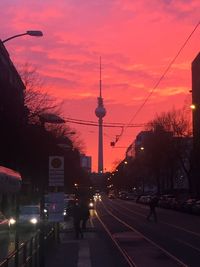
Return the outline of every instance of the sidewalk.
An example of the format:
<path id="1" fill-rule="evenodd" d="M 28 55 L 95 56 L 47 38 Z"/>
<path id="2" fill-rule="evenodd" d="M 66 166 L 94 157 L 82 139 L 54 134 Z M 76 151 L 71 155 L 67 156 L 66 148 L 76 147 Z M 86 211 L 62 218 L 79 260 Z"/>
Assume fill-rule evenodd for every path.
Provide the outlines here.
<path id="1" fill-rule="evenodd" d="M 123 260 L 119 252 L 116 248 L 112 243 L 109 238 L 104 231 L 96 218 L 91 218 L 87 225 L 88 227 L 83 239 L 75 239 L 72 225 L 72 221 L 70 220 L 65 224 L 61 225 L 65 228 L 60 232 L 60 243 L 52 245 L 45 257 L 45 267 L 103 267 L 126 267 L 128 266 L 124 259 Z"/>

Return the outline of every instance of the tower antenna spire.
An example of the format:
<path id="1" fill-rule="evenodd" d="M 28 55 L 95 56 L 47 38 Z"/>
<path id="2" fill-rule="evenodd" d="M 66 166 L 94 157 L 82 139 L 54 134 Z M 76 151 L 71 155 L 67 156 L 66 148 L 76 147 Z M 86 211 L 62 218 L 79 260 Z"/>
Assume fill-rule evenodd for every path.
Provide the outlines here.
<path id="1" fill-rule="evenodd" d="M 100 99 L 102 96 L 102 86 L 101 73 L 101 55 L 100 57 Z"/>

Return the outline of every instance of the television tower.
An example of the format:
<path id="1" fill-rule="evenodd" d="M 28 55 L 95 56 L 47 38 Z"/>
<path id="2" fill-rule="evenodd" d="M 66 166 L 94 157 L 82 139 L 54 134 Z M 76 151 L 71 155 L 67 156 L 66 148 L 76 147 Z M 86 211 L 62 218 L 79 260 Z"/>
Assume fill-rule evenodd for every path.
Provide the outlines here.
<path id="1" fill-rule="evenodd" d="M 99 96 L 97 99 L 98 105 L 96 109 L 95 108 L 95 113 L 96 115 L 99 119 L 98 124 L 99 122 L 99 128 L 98 145 L 98 173 L 103 173 L 103 118 L 106 114 L 106 109 L 104 108 L 102 94 L 102 90 L 101 73 L 101 56 L 100 58 L 100 91 Z"/>

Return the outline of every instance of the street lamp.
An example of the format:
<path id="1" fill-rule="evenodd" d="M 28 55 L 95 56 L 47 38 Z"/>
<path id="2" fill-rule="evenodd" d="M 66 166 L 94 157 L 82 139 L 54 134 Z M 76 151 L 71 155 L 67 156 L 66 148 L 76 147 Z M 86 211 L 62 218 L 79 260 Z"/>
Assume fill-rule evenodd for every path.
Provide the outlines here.
<path id="1" fill-rule="evenodd" d="M 28 35 L 38 37 L 42 37 L 43 35 L 42 31 L 35 30 L 32 30 L 28 31 L 25 33 L 15 35 L 8 38 L 2 41 L 2 43 L 4 43 L 12 39 L 26 35 Z"/>
<path id="2" fill-rule="evenodd" d="M 191 104 L 190 107 L 192 110 L 195 110 L 196 108 L 195 104 Z"/>

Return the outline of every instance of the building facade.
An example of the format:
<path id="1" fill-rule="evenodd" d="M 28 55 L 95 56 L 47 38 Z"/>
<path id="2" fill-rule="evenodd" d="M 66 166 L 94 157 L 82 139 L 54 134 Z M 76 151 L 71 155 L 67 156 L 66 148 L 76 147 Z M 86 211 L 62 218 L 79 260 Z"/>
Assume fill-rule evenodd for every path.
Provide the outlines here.
<path id="1" fill-rule="evenodd" d="M 0 122 L 1 126 L 0 137 L 0 145 L 1 149 L 0 158 L 0 165 L 2 165 L 15 169 L 16 165 L 17 156 L 20 152 L 20 146 L 19 142 L 21 129 L 25 121 L 24 95 L 25 87 L 15 67 L 10 58 L 9 54 L 6 49 L 2 42 L 0 40 L 0 70 L 1 68 L 0 77 Z"/>
<path id="2" fill-rule="evenodd" d="M 193 125 L 193 161 L 192 180 L 192 185 L 191 183 L 192 188 L 192 192 L 196 195 L 200 196 L 200 174 L 199 176 L 200 170 L 200 52 L 195 58 L 192 63 L 192 102 L 195 107 L 193 110 L 193 119 L 192 117 Z"/>

